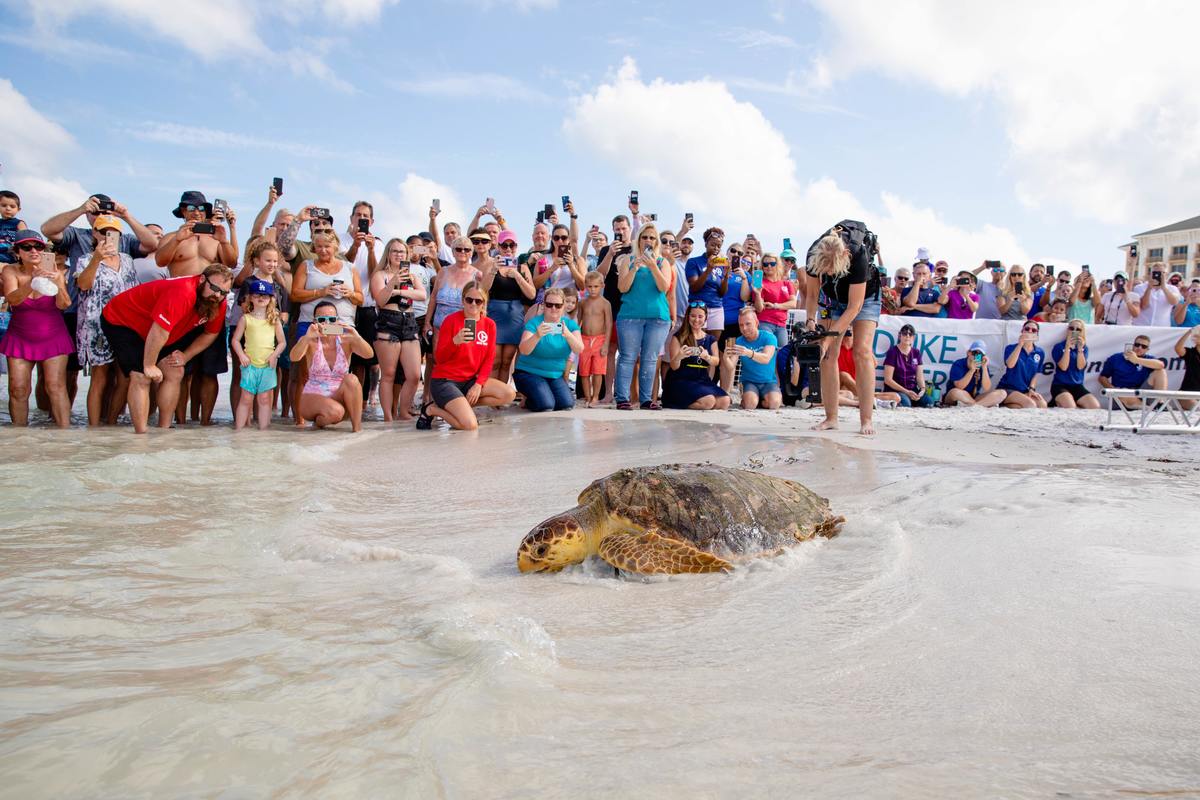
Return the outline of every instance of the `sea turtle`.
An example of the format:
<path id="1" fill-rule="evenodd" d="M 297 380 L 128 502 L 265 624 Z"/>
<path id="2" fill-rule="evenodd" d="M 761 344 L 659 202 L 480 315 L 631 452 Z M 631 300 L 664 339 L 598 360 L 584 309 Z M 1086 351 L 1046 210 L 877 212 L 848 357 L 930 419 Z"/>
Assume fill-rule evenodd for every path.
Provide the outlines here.
<path id="1" fill-rule="evenodd" d="M 524 538 L 518 550 L 518 568 L 523 572 L 557 571 L 595 554 L 619 570 L 644 574 L 668 574 L 730 571 L 735 561 L 778 554 L 786 546 L 818 536 L 834 537 L 845 519 L 830 513 L 828 500 L 793 481 L 749 471 L 706 464 L 677 464 L 622 469 L 589 485 L 578 497 L 578 505 L 537 525 Z"/>

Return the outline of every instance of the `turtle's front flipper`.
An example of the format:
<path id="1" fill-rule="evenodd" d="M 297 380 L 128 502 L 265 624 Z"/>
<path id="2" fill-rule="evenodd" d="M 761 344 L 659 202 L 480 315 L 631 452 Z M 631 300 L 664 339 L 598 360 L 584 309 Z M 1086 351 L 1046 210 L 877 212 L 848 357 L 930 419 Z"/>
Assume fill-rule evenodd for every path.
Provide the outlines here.
<path id="1" fill-rule="evenodd" d="M 639 574 L 665 574 L 702 573 L 730 571 L 734 568 L 730 563 L 716 556 L 698 549 L 692 544 L 664 536 L 652 531 L 642 532 L 631 530 L 627 532 L 616 532 L 606 535 L 599 544 L 598 551 L 601 558 L 618 569 Z"/>

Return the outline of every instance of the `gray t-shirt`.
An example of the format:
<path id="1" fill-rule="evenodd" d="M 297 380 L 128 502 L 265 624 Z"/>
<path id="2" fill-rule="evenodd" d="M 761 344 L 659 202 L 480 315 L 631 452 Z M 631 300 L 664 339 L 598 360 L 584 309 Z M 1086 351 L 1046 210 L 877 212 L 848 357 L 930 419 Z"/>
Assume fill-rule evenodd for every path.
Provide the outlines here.
<path id="1" fill-rule="evenodd" d="M 418 301 L 414 300 L 412 306 L 411 310 L 415 317 L 419 317 L 423 316 L 427 313 L 428 305 L 428 297 L 432 281 L 435 273 L 432 269 L 420 263 L 410 263 L 409 267 L 411 275 L 420 280 L 426 292 L 426 300 Z"/>
<path id="2" fill-rule="evenodd" d="M 994 282 L 980 281 L 977 285 L 976 292 L 978 296 L 978 309 L 975 315 L 976 319 L 1001 319 L 997 303 L 999 292 L 998 286 Z"/>

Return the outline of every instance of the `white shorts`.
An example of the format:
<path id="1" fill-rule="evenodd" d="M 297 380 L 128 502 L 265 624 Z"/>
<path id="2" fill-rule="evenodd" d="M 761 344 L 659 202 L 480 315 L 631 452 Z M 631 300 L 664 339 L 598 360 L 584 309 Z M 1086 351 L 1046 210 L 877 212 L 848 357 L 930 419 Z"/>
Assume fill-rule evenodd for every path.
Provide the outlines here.
<path id="1" fill-rule="evenodd" d="M 668 337 L 664 341 L 664 343 L 659 355 L 659 360 L 665 361 L 669 361 L 669 345 L 672 338 L 674 338 L 682 326 L 682 322 L 677 320 L 676 324 L 671 327 Z"/>
<path id="2" fill-rule="evenodd" d="M 723 306 L 712 307 L 707 309 L 707 318 L 705 330 L 712 331 L 722 330 L 725 326 L 725 315 Z"/>

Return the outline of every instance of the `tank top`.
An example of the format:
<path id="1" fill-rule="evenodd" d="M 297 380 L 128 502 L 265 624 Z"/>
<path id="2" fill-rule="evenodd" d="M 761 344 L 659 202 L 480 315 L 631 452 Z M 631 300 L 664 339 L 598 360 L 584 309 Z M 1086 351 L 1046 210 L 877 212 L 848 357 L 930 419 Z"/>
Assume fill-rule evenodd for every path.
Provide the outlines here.
<path id="1" fill-rule="evenodd" d="M 1067 315 L 1067 320 L 1079 320 L 1092 325 L 1094 312 L 1091 300 L 1085 300 L 1075 301 L 1069 304 Z"/>
<path id="2" fill-rule="evenodd" d="M 350 292 L 353 288 L 353 267 L 343 260 L 338 262 L 341 268 L 337 274 L 329 275 L 316 268 L 314 260 L 306 262 L 307 268 L 306 289 L 312 291 L 324 290 L 333 284 L 334 280 L 341 280 L 346 290 Z M 355 319 L 355 304 L 348 298 L 335 299 L 335 297 L 323 295 L 301 305 L 299 321 L 312 323 L 313 311 L 317 304 L 323 302 L 331 302 L 336 306 L 339 320 L 346 324 L 353 324 Z"/>
<path id="3" fill-rule="evenodd" d="M 270 356 L 276 348 L 275 327 L 268 319 L 245 315 L 244 349 L 253 366 L 260 367 L 266 367 Z"/>
<path id="4" fill-rule="evenodd" d="M 501 301 L 510 301 L 519 300 L 528 304 L 529 300 L 524 294 L 515 278 L 508 278 L 497 272 L 494 278 L 489 296 L 490 300 Z"/>
<path id="5" fill-rule="evenodd" d="M 438 329 L 448 316 L 463 309 L 462 292 L 462 286 L 455 287 L 439 281 L 439 288 L 436 294 L 436 301 L 435 318 L 433 322 L 433 327 Z M 449 280 L 451 275 L 455 275 L 454 268 L 447 268 L 438 275 L 444 276 Z M 475 275 L 475 279 L 478 275 L 478 271 L 474 269 Z"/>

